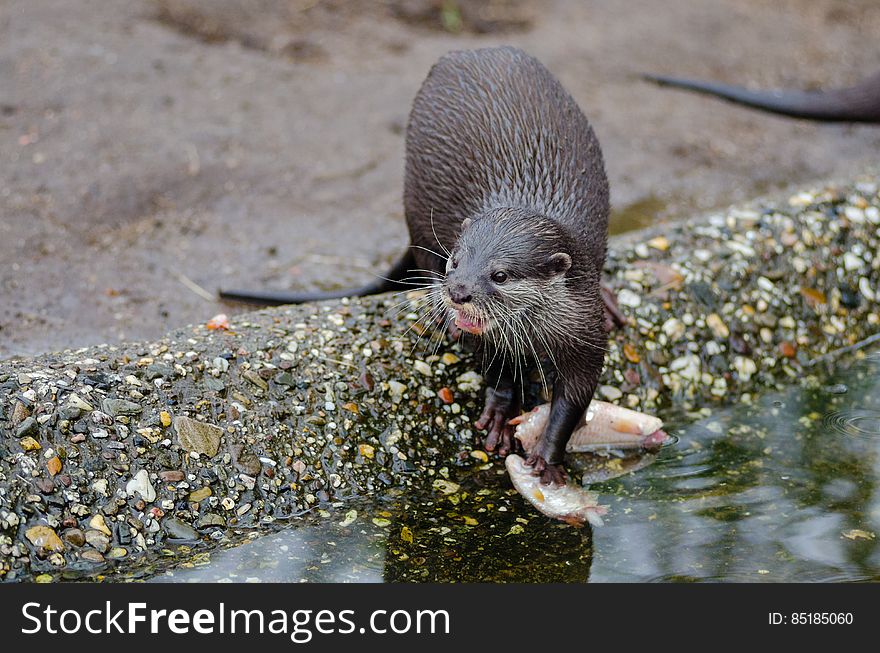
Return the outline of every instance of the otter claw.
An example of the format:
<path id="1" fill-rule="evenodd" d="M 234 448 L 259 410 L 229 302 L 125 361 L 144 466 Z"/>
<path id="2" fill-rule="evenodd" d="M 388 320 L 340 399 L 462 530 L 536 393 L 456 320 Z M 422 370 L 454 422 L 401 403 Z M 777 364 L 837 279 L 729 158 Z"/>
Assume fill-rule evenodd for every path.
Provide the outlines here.
<path id="1" fill-rule="evenodd" d="M 484 410 L 484 415 L 474 424 L 477 428 L 488 431 L 485 441 L 485 446 L 486 450 L 492 452 L 497 449 L 499 454 L 503 456 L 517 450 L 518 440 L 514 437 L 515 431 L 515 427 L 509 424 L 505 413 L 498 411 L 493 411 L 487 416 Z"/>
<path id="2" fill-rule="evenodd" d="M 541 478 L 541 483 L 547 485 L 565 485 L 567 478 L 563 465 L 549 463 L 540 455 L 534 453 L 529 456 L 525 464 L 533 468 L 533 474 Z"/>
<path id="3" fill-rule="evenodd" d="M 515 437 L 515 426 L 508 421 L 512 414 L 519 412 L 517 407 L 494 396 L 488 398 L 484 409 L 478 420 L 473 424 L 477 429 L 486 430 L 487 434 L 484 445 L 487 451 L 492 452 L 497 451 L 499 455 L 504 456 L 510 453 L 521 451 L 520 443 Z"/>

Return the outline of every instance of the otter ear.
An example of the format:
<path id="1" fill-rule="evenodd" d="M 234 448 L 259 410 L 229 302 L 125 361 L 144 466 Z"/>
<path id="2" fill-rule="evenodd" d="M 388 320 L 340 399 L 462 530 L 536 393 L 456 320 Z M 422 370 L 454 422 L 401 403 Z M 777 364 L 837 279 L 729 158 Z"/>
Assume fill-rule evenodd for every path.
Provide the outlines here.
<path id="1" fill-rule="evenodd" d="M 572 264 L 571 258 L 568 254 L 561 252 L 553 254 L 549 258 L 549 262 L 552 270 L 557 274 L 563 274 L 569 270 Z"/>
<path id="2" fill-rule="evenodd" d="M 462 221 L 461 225 L 461 229 L 462 233 L 465 230 L 472 224 L 473 220 L 470 218 L 466 218 Z"/>

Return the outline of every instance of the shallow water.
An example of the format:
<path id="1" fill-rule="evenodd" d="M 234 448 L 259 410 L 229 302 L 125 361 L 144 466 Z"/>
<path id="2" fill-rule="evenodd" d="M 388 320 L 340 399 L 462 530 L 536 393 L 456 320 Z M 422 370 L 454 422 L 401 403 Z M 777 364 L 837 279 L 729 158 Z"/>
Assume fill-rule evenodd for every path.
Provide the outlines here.
<path id="1" fill-rule="evenodd" d="M 604 527 L 579 530 L 539 516 L 511 488 L 500 463 L 450 470 L 455 486 L 443 481 L 421 492 L 397 492 L 376 501 L 343 504 L 302 518 L 299 522 L 269 535 L 244 534 L 244 544 L 202 555 L 151 578 L 156 581 L 481 581 L 556 582 L 611 581 L 880 581 L 880 550 L 875 536 L 880 527 L 880 350 L 828 374 L 818 372 L 817 383 L 763 396 L 753 404 L 667 419 L 667 425 L 679 442 L 663 449 L 651 465 L 592 486 L 612 508 Z"/>

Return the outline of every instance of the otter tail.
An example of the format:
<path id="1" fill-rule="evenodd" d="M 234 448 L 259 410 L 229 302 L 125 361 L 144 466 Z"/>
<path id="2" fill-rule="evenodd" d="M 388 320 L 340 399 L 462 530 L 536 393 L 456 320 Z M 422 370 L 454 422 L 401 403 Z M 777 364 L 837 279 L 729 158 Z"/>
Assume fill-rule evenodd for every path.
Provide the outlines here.
<path id="1" fill-rule="evenodd" d="M 818 121 L 880 123 L 880 72 L 855 86 L 816 92 L 791 90 L 765 91 L 754 91 L 741 87 L 714 82 L 645 74 L 643 78 L 661 85 L 684 89 L 715 96 L 735 103 L 787 116 Z"/>
<path id="2" fill-rule="evenodd" d="M 222 299 L 266 306 L 273 306 L 289 304 L 296 304 L 337 298 L 378 294 L 392 290 L 412 287 L 411 283 L 404 282 L 410 270 L 417 267 L 411 249 L 399 259 L 387 273 L 385 277 L 381 277 L 359 288 L 328 291 L 300 292 L 274 291 L 222 290 L 217 292 Z"/>

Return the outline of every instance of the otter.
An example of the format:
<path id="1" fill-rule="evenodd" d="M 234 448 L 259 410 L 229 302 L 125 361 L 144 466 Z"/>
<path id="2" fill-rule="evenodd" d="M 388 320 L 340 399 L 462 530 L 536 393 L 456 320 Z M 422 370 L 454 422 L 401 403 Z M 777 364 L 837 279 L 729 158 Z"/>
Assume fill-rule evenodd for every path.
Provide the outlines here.
<path id="1" fill-rule="evenodd" d="M 823 91 L 802 91 L 794 90 L 758 91 L 732 85 L 656 75 L 643 75 L 645 79 L 661 85 L 689 90 L 718 97 L 734 103 L 786 116 L 817 121 L 842 122 L 880 123 L 880 71 L 854 86 Z"/>
<path id="2" fill-rule="evenodd" d="M 381 292 L 405 285 L 413 270 L 427 280 L 433 313 L 451 321 L 477 343 L 486 361 L 485 407 L 474 426 L 487 432 L 485 448 L 505 455 L 519 449 L 510 420 L 520 414 L 526 367 L 546 368 L 553 387 L 550 415 L 538 445 L 526 462 L 543 483 L 564 483 L 563 455 L 573 431 L 593 397 L 604 365 L 608 327 L 623 320 L 599 279 L 606 259 L 609 189 L 600 144 L 584 114 L 555 77 L 537 59 L 516 48 L 504 47 L 447 53 L 433 66 L 414 99 L 406 131 L 404 209 L 412 246 L 384 278 L 357 290 L 310 294 L 221 292 L 222 297 L 261 303 L 288 303 Z"/>

